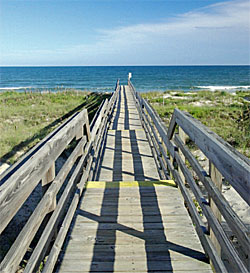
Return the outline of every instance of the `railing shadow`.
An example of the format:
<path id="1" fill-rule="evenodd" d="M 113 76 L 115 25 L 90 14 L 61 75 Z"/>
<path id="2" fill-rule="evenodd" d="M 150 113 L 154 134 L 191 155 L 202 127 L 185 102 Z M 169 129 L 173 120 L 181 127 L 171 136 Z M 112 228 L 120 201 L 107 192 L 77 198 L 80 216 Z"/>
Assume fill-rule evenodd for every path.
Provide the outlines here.
<path id="1" fill-rule="evenodd" d="M 147 268 L 148 272 L 158 270 L 159 262 L 161 261 L 161 265 L 160 270 L 166 270 L 173 273 L 170 255 L 168 248 L 167 248 L 162 251 L 160 256 L 155 254 L 152 250 L 154 249 L 154 245 L 161 244 L 165 244 L 167 240 L 164 232 L 164 228 L 160 210 L 159 207 L 156 193 L 154 187 L 145 188 L 141 187 L 139 181 L 139 192 L 141 209 L 142 215 L 143 227 L 145 239 L 145 248 L 147 263 Z M 138 143 L 136 140 L 136 132 L 131 130 L 130 133 L 131 145 L 131 151 L 133 159 L 134 170 L 139 170 L 139 174 L 135 173 L 135 180 L 138 181 L 145 180 L 144 175 L 144 170 L 142 161 L 139 155 L 139 148 Z M 154 219 L 154 223 L 157 223 L 157 238 L 152 237 L 152 216 Z M 163 257 L 166 262 L 162 262 Z M 147 211 L 150 207 L 150 213 Z"/>
<path id="2" fill-rule="evenodd" d="M 145 262 L 141 271 L 150 272 L 162 271 L 173 272 L 173 267 L 170 252 L 171 251 L 196 260 L 207 262 L 205 255 L 201 252 L 191 248 L 168 241 L 165 231 L 165 223 L 162 218 L 158 197 L 153 180 L 146 176 L 142 159 L 143 155 L 139 148 L 140 137 L 137 136 L 137 130 L 129 130 L 129 136 L 123 136 L 122 129 L 115 131 L 115 145 L 114 149 L 108 148 L 114 151 L 113 164 L 109 171 L 113 171 L 112 176 L 112 181 L 118 181 L 111 187 L 112 182 L 105 183 L 105 187 L 103 191 L 97 190 L 96 193 L 100 193 L 99 198 L 102 198 L 100 214 L 93 213 L 90 208 L 86 210 L 82 209 L 77 209 L 77 217 L 81 216 L 94 222 L 98 223 L 94 239 L 93 248 L 90 258 L 87 262 L 89 266 L 89 272 L 99 271 L 100 272 L 113 272 L 119 269 L 115 267 L 117 263 L 126 264 L 132 268 L 132 259 L 134 259 L 135 268 Z M 133 193 L 137 192 L 139 195 L 125 195 L 120 183 L 123 179 L 123 162 L 122 153 L 124 153 L 122 146 L 122 138 L 130 139 L 134 180 L 138 181 L 138 187 L 128 188 Z M 131 196 L 135 196 L 138 201 L 137 209 L 139 211 L 134 213 L 135 205 L 133 210 L 134 214 L 126 213 L 125 211 L 121 212 L 119 204 L 121 195 L 128 200 Z M 129 236 L 139 239 L 144 241 L 139 243 L 136 249 L 140 249 L 139 253 L 134 253 L 130 245 L 130 240 Z M 120 113 L 120 109 L 121 97 L 119 97 L 118 107 L 112 130 L 117 129 L 118 120 Z M 125 110 L 125 130 L 127 130 L 126 119 L 129 123 L 127 111 L 127 120 Z M 118 231 L 128 236 L 118 237 Z M 125 216 L 124 221 L 118 219 L 119 216 Z M 124 251 L 129 255 L 123 257 Z M 139 222 L 134 222 L 137 216 Z M 101 176 L 97 172 L 97 179 Z M 96 201 L 93 200 L 93 206 Z M 125 206 L 129 205 L 129 201 Z"/>
<path id="3" fill-rule="evenodd" d="M 130 129 L 129 116 L 128 104 L 127 101 L 128 101 L 127 99 L 127 95 L 125 91 L 125 88 L 123 88 L 124 102 L 124 116 L 125 114 L 124 121 L 124 128 L 125 130 L 129 130 Z"/>
<path id="4" fill-rule="evenodd" d="M 112 130 L 117 130 L 118 126 L 118 121 L 120 116 L 121 100 L 121 92 L 119 92 L 118 95 L 118 101 L 115 114 L 113 121 L 113 123 L 111 127 Z M 122 86 L 121 88 L 123 88 Z"/>
<path id="5" fill-rule="evenodd" d="M 107 97 L 106 95 L 101 95 L 94 100 L 89 103 L 84 102 L 70 111 L 64 115 L 55 120 L 40 130 L 34 135 L 19 143 L 13 147 L 11 151 L 5 154 L 1 157 L 1 162 L 4 163 L 6 162 L 25 147 L 26 147 L 36 141 L 39 140 L 43 139 L 48 133 L 60 123 L 61 123 L 68 118 L 76 113 L 84 107 L 88 110 L 90 121 L 94 114 L 94 113 L 99 106 L 100 102 L 101 101 Z M 29 157 L 32 156 L 33 152 Z M 37 150 L 33 151 L 36 152 Z M 23 162 L 24 163 L 27 161 Z"/>

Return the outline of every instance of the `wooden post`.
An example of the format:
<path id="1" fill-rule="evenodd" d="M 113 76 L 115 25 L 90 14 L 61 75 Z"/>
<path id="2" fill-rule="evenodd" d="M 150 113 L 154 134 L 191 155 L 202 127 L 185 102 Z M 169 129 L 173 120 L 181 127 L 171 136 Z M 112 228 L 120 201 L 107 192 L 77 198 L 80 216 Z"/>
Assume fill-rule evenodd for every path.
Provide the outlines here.
<path id="1" fill-rule="evenodd" d="M 55 162 L 53 162 L 51 166 L 48 170 L 43 179 L 42 180 L 42 192 L 44 196 L 45 194 L 55 177 Z M 56 207 L 57 203 L 56 197 L 52 200 L 52 204 L 51 207 L 50 207 L 47 215 L 45 216 L 41 226 L 42 226 L 42 229 L 46 229 L 45 228 L 52 214 Z M 55 229 L 54 232 L 52 239 L 54 241 L 57 236 L 57 229 Z M 45 254 L 48 255 L 48 253 Z"/>
<path id="2" fill-rule="evenodd" d="M 221 174 L 210 160 L 209 162 L 209 174 L 211 178 L 211 179 L 219 190 L 222 191 L 222 176 Z M 209 228 L 210 232 L 210 236 L 211 240 L 214 245 L 217 252 L 220 257 L 221 255 L 221 247 L 216 238 L 216 236 L 212 230 L 213 229 Z M 209 196 L 210 207 L 218 221 L 221 222 L 221 214 L 213 200 Z"/>
<path id="3" fill-rule="evenodd" d="M 43 179 L 42 180 L 42 191 L 43 195 L 45 194 L 51 183 L 54 180 L 55 176 L 55 162 L 53 162 L 51 166 L 48 170 Z M 52 211 L 55 209 L 56 205 L 56 197 L 51 208 L 51 212 Z"/>
<path id="4" fill-rule="evenodd" d="M 87 118 L 86 124 L 84 126 L 84 135 L 88 136 L 87 137 L 87 141 L 88 143 L 91 139 L 91 136 L 89 122 Z"/>
<path id="5" fill-rule="evenodd" d="M 77 140 L 83 137 L 83 126 L 81 126 L 79 130 L 76 134 L 76 140 Z"/>
<path id="6" fill-rule="evenodd" d="M 42 180 L 42 186 L 44 187 L 51 183 L 55 177 L 55 162 L 53 162 L 51 166 L 48 170 L 43 179 Z"/>
<path id="7" fill-rule="evenodd" d="M 184 144 L 186 144 L 188 137 L 187 133 L 186 135 L 185 133 L 181 127 L 179 127 L 179 134 L 180 138 Z M 178 166 L 178 171 L 182 180 L 185 184 L 187 184 L 186 181 L 185 177 L 182 172 L 180 166 Z M 181 150 L 179 149 L 178 151 L 180 156 L 184 163 L 185 165 L 185 157 Z"/>

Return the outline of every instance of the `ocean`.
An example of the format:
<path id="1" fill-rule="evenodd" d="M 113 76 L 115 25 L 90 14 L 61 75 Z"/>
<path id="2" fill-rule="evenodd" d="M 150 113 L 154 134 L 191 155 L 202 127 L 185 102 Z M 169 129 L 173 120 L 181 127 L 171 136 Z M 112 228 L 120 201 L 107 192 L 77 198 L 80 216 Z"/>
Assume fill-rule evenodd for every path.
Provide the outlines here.
<path id="1" fill-rule="evenodd" d="M 217 90 L 225 90 L 231 92 L 238 90 L 250 90 L 250 66 L 244 66 L 106 66 L 98 67 L 94 66 L 90 67 L 81 66 L 77 67 L 0 67 L 0 91 L 9 90 L 16 90 L 20 91 L 29 90 L 46 91 L 44 90 L 57 91 L 63 89 L 72 89 L 92 91 L 109 92 L 114 90 L 117 78 L 122 84 L 126 84 L 129 71 L 132 73 L 132 81 L 138 92 L 156 91 L 177 90 L 189 91 L 208 90 L 214 91 Z"/>

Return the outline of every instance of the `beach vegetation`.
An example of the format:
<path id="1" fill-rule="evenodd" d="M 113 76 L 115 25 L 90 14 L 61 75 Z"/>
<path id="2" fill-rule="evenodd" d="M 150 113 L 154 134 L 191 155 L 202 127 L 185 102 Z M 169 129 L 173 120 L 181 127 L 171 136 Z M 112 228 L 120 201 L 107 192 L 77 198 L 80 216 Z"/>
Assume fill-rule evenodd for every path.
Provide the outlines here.
<path id="1" fill-rule="evenodd" d="M 18 92 L 12 91 L 0 92 L 0 161 L 2 163 L 13 164 L 21 155 L 27 151 L 42 139 L 71 115 L 84 108 L 88 109 L 90 119 L 92 118 L 103 99 L 111 95 L 103 93 L 83 92 L 63 89 L 65 90 L 62 92 L 48 92 L 44 93 L 36 92 Z"/>
<path id="2" fill-rule="evenodd" d="M 142 97 L 147 99 L 155 109 L 166 124 L 168 126 L 170 119 L 175 108 L 188 112 L 194 117 L 208 127 L 235 148 L 248 157 L 250 157 L 250 91 L 238 91 L 235 93 L 231 93 L 223 91 L 214 91 L 216 92 L 208 91 L 191 92 L 171 91 L 167 91 L 165 92 L 152 92 L 142 93 Z"/>

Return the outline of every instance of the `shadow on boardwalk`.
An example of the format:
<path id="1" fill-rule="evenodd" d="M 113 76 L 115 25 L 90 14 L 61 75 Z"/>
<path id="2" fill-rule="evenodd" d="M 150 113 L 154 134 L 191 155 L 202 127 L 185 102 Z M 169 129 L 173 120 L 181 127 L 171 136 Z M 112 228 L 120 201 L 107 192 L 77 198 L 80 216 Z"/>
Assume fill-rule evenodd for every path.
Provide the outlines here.
<path id="1" fill-rule="evenodd" d="M 78 269 L 84 272 L 114 272 L 127 269 L 128 272 L 138 271 L 149 272 L 160 270 L 171 272 L 174 271 L 170 254 L 170 251 L 201 261 L 206 262 L 205 256 L 202 252 L 177 244 L 173 243 L 167 239 L 159 205 L 158 198 L 153 181 L 146 181 L 142 182 L 138 182 L 138 187 L 126 188 L 133 194 L 124 195 L 123 189 L 120 182 L 116 182 L 114 188 L 110 185 L 114 182 L 108 182 L 102 192 L 97 191 L 94 197 L 97 203 L 101 201 L 101 209 L 99 214 L 94 213 L 80 208 L 77 211 L 75 216 L 79 221 L 83 216 L 84 222 L 89 221 L 95 225 L 97 222 L 97 227 L 90 255 L 87 259 L 80 261 Z M 131 144 L 134 168 L 141 170 L 139 174 L 135 173 L 135 180 L 142 181 L 144 174 L 142 161 L 139 155 L 139 148 L 136 139 L 135 131 L 131 129 L 129 137 L 134 140 Z M 116 131 L 116 139 L 115 154 L 113 164 L 113 170 L 116 170 L 112 177 L 112 181 L 122 181 L 122 161 L 119 157 L 119 144 L 122 138 L 121 131 Z M 130 206 L 137 209 L 132 215 L 124 210 Z M 82 238 L 83 242 L 89 244 L 87 238 Z M 138 201 L 137 205 L 129 203 L 133 199 L 132 203 Z M 125 221 L 119 220 L 120 217 L 129 220 Z M 139 195 L 133 195 L 136 191 Z M 102 197 L 102 201 L 96 199 Z M 64 249 L 67 251 L 67 244 Z M 82 201 L 84 204 L 84 195 Z M 144 187 L 147 182 L 148 186 Z M 61 259 L 64 258 L 62 253 Z M 93 204 L 95 207 L 95 200 Z M 82 228 L 84 231 L 84 224 Z"/>

